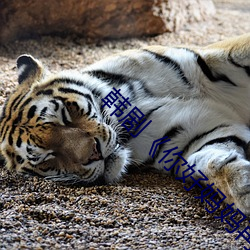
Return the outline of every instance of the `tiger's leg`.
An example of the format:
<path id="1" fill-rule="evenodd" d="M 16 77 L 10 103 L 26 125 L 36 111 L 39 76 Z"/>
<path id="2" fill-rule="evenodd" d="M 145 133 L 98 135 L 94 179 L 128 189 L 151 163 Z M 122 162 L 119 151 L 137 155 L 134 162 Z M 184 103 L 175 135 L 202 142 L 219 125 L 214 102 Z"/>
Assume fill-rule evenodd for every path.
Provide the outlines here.
<path id="1" fill-rule="evenodd" d="M 224 144 L 217 144 L 209 145 L 198 151 L 190 155 L 187 159 L 189 165 L 195 164 L 194 170 L 195 170 L 191 178 L 192 179 L 198 180 L 199 178 L 204 179 L 204 175 L 206 177 L 202 184 L 207 187 L 207 184 L 211 184 L 215 183 L 213 187 L 215 191 L 218 189 L 226 196 L 225 202 L 229 204 L 234 203 L 234 208 L 239 208 L 242 212 L 246 214 L 250 214 L 250 162 L 246 158 L 246 151 L 231 142 Z M 185 166 L 181 170 L 178 174 L 179 177 L 183 176 L 183 171 L 185 171 Z"/>

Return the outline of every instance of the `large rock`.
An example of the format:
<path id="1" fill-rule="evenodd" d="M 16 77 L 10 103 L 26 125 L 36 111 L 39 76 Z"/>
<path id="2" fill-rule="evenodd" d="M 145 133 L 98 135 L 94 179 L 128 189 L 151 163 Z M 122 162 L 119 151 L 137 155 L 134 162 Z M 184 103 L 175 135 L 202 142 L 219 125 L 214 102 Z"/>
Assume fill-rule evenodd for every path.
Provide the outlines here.
<path id="1" fill-rule="evenodd" d="M 154 35 L 169 31 L 174 31 L 178 29 L 185 23 L 204 20 L 215 12 L 214 6 L 211 0 L 25 0 L 0 0 L 0 43 L 4 43 L 12 41 L 16 39 L 34 37 L 42 35 L 55 34 L 61 35 L 74 33 L 84 37 L 95 38 L 99 39 L 106 38 L 136 37 L 144 35 Z"/>

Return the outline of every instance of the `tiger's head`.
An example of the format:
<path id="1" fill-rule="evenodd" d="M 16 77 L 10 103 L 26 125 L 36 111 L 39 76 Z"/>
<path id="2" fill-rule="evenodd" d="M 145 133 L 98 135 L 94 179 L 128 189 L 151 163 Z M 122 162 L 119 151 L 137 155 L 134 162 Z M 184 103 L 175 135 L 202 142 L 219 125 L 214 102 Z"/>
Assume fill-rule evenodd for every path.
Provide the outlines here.
<path id="1" fill-rule="evenodd" d="M 50 74 L 43 66 L 41 62 L 28 55 L 19 56 L 17 61 L 18 75 L 18 86 L 5 103 L 0 122 L 1 139 L 0 146 L 0 153 L 4 158 L 8 169 L 24 173 L 39 175 L 53 180 L 71 184 L 89 185 L 111 183 L 117 180 L 125 170 L 129 157 L 129 150 L 119 145 L 119 125 L 114 121 L 110 120 L 101 108 L 101 101 L 85 83 L 82 79 L 82 74 L 77 76 L 71 73 L 56 75 Z"/>

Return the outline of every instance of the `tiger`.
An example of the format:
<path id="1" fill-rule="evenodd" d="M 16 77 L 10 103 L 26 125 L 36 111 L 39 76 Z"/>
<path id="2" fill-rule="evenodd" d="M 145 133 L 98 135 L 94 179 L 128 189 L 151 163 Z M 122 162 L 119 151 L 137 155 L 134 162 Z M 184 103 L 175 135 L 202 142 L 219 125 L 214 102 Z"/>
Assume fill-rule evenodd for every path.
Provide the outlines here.
<path id="1" fill-rule="evenodd" d="M 234 203 L 234 207 L 240 209 L 243 213 L 250 214 L 250 110 L 249 106 L 250 92 L 250 33 L 204 46 L 147 46 L 140 49 L 127 50 L 105 58 L 78 71 L 72 69 L 53 73 L 39 60 L 27 54 L 22 55 L 17 59 L 18 83 L 16 88 L 4 104 L 0 120 L 0 154 L 5 160 L 5 167 L 11 171 L 39 176 L 49 180 L 65 184 L 86 186 L 112 184 L 117 183 L 128 170 L 136 164 L 143 166 L 149 166 L 165 174 L 172 174 L 181 178 L 184 172 L 191 173 L 187 180 L 192 181 L 197 180 L 204 185 L 213 185 L 225 195 L 227 203 Z M 136 121 L 126 127 L 116 112 L 118 105 L 105 105 L 104 101 L 115 89 L 132 107 L 124 107 L 121 111 L 122 117 L 127 117 L 133 106 L 137 108 L 137 118 L 141 114 L 150 123 L 136 136 Z M 168 138 L 167 142 L 159 144 L 152 157 L 149 153 L 153 142 L 161 138 Z M 166 152 L 173 148 L 177 148 L 181 154 L 173 154 L 172 162 L 163 160 Z M 170 169 L 177 160 L 180 161 L 169 172 L 164 169 Z M 183 160 L 188 161 L 189 170 Z"/>

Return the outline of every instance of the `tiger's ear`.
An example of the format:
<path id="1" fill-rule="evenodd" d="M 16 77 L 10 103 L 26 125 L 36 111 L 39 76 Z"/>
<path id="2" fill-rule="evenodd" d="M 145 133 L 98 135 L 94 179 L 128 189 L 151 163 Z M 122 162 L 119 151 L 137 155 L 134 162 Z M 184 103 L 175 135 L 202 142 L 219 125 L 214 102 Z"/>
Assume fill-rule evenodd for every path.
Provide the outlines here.
<path id="1" fill-rule="evenodd" d="M 43 75 L 43 66 L 41 62 L 33 58 L 32 56 L 28 55 L 21 55 L 17 60 L 18 76 L 18 80 L 19 84 L 27 84 L 30 86 L 35 82 L 41 79 Z"/>

